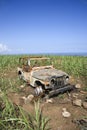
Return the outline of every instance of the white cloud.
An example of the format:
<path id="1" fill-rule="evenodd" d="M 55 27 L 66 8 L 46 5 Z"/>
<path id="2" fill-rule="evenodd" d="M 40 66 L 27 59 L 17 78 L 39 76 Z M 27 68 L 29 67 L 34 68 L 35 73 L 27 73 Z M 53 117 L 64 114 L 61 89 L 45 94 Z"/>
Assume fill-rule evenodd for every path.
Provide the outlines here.
<path id="1" fill-rule="evenodd" d="M 7 52 L 11 51 L 10 50 L 7 46 L 7 45 L 0 43 L 0 53 Z"/>
<path id="2" fill-rule="evenodd" d="M 9 48 L 6 44 L 0 43 L 0 54 L 10 54 L 23 53 L 24 49 L 22 48 Z"/>

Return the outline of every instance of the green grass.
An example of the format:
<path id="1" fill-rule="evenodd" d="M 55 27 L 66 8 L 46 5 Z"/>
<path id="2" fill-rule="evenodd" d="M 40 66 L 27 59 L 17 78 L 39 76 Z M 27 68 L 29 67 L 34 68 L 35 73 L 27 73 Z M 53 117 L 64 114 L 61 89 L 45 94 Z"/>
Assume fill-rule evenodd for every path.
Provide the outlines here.
<path id="1" fill-rule="evenodd" d="M 86 81 L 87 77 L 87 57 L 79 56 L 51 56 L 52 60 L 53 60 L 53 64 L 55 67 L 56 68 L 62 70 L 63 70 L 67 73 L 72 76 L 76 79 L 78 79 L 78 81 L 81 81 L 84 87 L 87 87 L 87 79 Z"/>
<path id="2" fill-rule="evenodd" d="M 76 78 L 82 80 L 82 81 L 85 87 L 86 85 L 87 87 L 87 79 L 86 81 L 87 77 L 87 57 L 79 56 L 48 56 L 46 57 L 50 57 L 52 61 L 55 68 L 63 70 L 70 75 L 71 75 Z M 12 88 L 17 88 L 14 86 L 17 86 L 21 84 L 17 76 L 17 68 L 19 65 L 19 57 L 22 57 L 19 55 L 9 55 L 5 56 L 3 55 L 1 56 L 0 57 L 0 87 L 6 90 Z M 43 65 L 43 63 L 40 64 Z"/>
<path id="3" fill-rule="evenodd" d="M 49 120 L 43 116 L 42 112 L 39 108 L 39 104 L 35 105 L 35 115 L 32 115 L 31 117 L 30 113 L 26 114 L 26 111 L 25 113 L 23 109 L 18 106 L 16 106 L 10 102 L 7 98 L 6 94 L 10 91 L 14 91 L 19 92 L 19 86 L 23 84 L 24 84 L 24 82 L 19 80 L 18 76 L 17 75 L 17 68 L 19 65 L 19 57 L 22 57 L 18 55 L 9 55 L 5 56 L 3 55 L 1 56 L 0 57 L 0 94 L 0 129 L 3 130 L 24 130 L 47 130 L 48 128 L 47 129 L 48 122 Z M 57 69 L 63 70 L 67 73 L 75 78 L 81 82 L 82 82 L 83 86 L 85 91 L 87 91 L 87 57 L 77 56 L 46 56 L 51 58 L 54 66 Z M 43 65 L 43 63 L 40 64 Z"/>
<path id="4" fill-rule="evenodd" d="M 48 118 L 43 116 L 42 110 L 40 108 L 39 101 L 37 102 L 35 102 L 35 113 L 36 114 L 32 115 L 28 112 L 25 112 L 21 107 L 14 104 L 10 101 L 9 101 L 7 97 L 3 92 L 1 97 L 1 94 L 0 97 L 0 130 L 50 130 L 49 126 L 48 125 L 49 120 Z"/>
<path id="5" fill-rule="evenodd" d="M 71 75 L 82 77 L 80 76 L 87 76 L 87 57 L 79 56 L 49 56 L 52 60 L 53 61 L 53 65 L 58 69 L 62 69 L 64 70 Z M 4 55 L 0 56 L 0 72 L 2 72 L 2 73 L 6 71 L 11 71 L 9 70 L 15 69 L 16 72 L 16 68 L 19 64 L 19 57 L 22 57 L 17 55 L 15 56 L 16 55 L 11 56 L 13 55 L 3 56 Z"/>
<path id="6" fill-rule="evenodd" d="M 55 56 L 52 56 L 53 63 L 54 65 L 57 69 L 61 69 L 65 71 L 71 75 L 80 77 L 83 76 L 87 76 L 87 57 L 77 56 L 57 56 L 59 57 Z"/>

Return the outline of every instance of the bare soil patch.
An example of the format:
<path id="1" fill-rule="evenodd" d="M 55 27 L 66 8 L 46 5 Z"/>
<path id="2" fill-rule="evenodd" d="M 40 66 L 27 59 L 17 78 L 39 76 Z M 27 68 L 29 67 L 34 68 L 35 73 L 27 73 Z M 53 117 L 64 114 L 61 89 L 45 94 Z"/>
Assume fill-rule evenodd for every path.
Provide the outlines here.
<path id="1" fill-rule="evenodd" d="M 80 128 L 74 123 L 73 122 L 74 119 L 80 119 L 82 117 L 87 117 L 87 110 L 85 109 L 81 106 L 82 107 L 76 106 L 75 107 L 72 103 L 72 96 L 74 92 L 69 93 L 71 94 L 66 94 L 66 93 L 53 98 L 53 103 L 46 103 L 46 101 L 42 99 L 40 102 L 41 107 L 43 108 L 43 112 L 44 116 L 49 117 L 51 119 L 49 123 L 49 124 L 52 129 L 53 130 L 80 130 Z M 33 93 L 33 89 L 29 86 L 24 86 L 26 87 L 22 88 L 20 93 L 9 93 L 8 96 L 11 101 L 17 105 L 18 105 L 22 106 L 24 110 L 33 114 L 34 112 L 34 103 L 32 102 L 27 102 L 26 104 L 22 98 L 23 96 L 27 97 L 29 94 Z M 65 108 L 70 112 L 71 116 L 67 118 L 64 118 L 62 115 L 62 109 Z M 84 97 L 87 95 L 79 92 L 77 92 L 78 98 L 81 98 L 79 99 L 84 100 Z"/>

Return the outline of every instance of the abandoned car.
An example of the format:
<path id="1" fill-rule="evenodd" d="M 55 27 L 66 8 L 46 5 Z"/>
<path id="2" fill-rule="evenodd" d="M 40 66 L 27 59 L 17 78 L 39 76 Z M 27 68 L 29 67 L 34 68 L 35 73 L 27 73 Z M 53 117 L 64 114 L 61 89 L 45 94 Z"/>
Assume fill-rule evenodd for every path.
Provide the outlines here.
<path id="1" fill-rule="evenodd" d="M 20 78 L 22 79 L 31 86 L 35 89 L 35 94 L 38 96 L 42 94 L 45 96 L 48 95 L 50 97 L 54 95 L 58 95 L 59 93 L 63 93 L 67 91 L 71 91 L 74 87 L 74 85 L 72 85 L 68 82 L 69 78 L 69 75 L 66 73 L 60 70 L 58 70 L 54 68 L 52 63 L 51 62 L 50 58 L 44 57 L 39 57 L 41 56 L 36 57 L 32 56 L 34 57 L 23 57 L 19 59 L 20 67 L 17 68 L 17 71 Z"/>

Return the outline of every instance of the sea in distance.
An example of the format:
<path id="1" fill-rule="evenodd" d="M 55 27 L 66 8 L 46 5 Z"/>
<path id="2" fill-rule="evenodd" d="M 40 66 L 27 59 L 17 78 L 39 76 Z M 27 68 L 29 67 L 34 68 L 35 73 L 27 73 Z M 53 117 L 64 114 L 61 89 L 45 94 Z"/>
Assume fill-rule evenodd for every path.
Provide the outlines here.
<path id="1" fill-rule="evenodd" d="M 14 54 L 9 53 L 5 54 L 7 53 L 3 54 L 0 54 L 1 55 L 48 55 L 61 56 L 82 56 L 87 57 L 87 52 L 82 53 L 84 52 L 67 52 L 61 53 L 63 52 L 59 53 L 61 52 L 57 53 L 20 53 L 22 54 L 16 53 L 12 53 Z"/>
<path id="2" fill-rule="evenodd" d="M 79 52 L 75 53 L 71 53 L 65 52 L 67 53 L 48 53 L 48 55 L 52 55 L 65 56 L 87 56 L 87 55 L 86 51 L 85 53 L 77 53 Z"/>
<path id="3" fill-rule="evenodd" d="M 86 52 L 84 53 L 77 53 L 79 52 L 75 53 L 71 53 L 65 52 L 67 53 L 29 53 L 25 55 L 48 55 L 61 56 L 86 56 L 87 58 L 87 53 Z"/>

